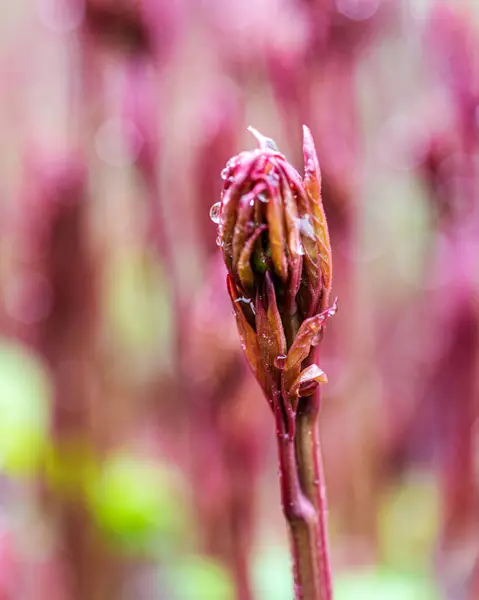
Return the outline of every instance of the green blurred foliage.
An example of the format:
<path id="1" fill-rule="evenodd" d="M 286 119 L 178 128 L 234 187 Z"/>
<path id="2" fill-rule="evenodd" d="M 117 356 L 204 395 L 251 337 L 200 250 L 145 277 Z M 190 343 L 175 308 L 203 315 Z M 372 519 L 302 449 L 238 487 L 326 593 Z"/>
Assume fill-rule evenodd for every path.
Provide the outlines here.
<path id="1" fill-rule="evenodd" d="M 159 463 L 124 453 L 117 453 L 110 456 L 90 482 L 87 491 L 90 506 L 95 519 L 100 527 L 112 541 L 120 545 L 122 550 L 129 552 L 153 553 L 157 556 L 169 555 L 184 536 L 184 532 L 188 529 L 189 517 L 186 505 L 181 499 L 175 474 Z"/>
<path id="2" fill-rule="evenodd" d="M 427 252 L 431 235 L 430 218 L 430 209 L 424 197 L 421 186 L 402 173 L 388 173 L 387 177 L 377 174 L 378 181 L 370 182 L 363 195 L 369 200 L 363 204 L 363 210 L 358 214 L 359 240 L 358 255 L 371 258 L 358 266 L 372 291 L 371 296 L 380 298 L 382 305 L 396 303 L 410 299 L 411 285 L 421 289 L 424 276 L 424 269 L 427 263 Z"/>
<path id="3" fill-rule="evenodd" d="M 382 500 L 378 518 L 379 522 L 380 549 L 383 562 L 395 569 L 416 573 L 425 572 L 430 566 L 429 561 L 433 553 L 438 534 L 438 529 L 440 521 L 440 510 L 437 484 L 432 476 L 425 473 L 412 474 L 404 481 L 399 483 L 385 494 Z"/>
<path id="4" fill-rule="evenodd" d="M 165 348 L 171 336 L 170 301 L 161 266 L 146 253 L 128 250 L 123 250 L 111 260 L 107 272 L 104 297 L 106 305 L 106 313 L 109 317 L 111 326 L 117 341 L 126 351 L 130 351 L 135 355 L 140 352 L 139 360 L 145 361 L 144 353 L 159 348 Z"/>
<path id="5" fill-rule="evenodd" d="M 39 360 L 25 348 L 19 345 L 4 341 L 0 346 L 0 466 L 7 474 L 15 476 L 27 476 L 36 472 L 42 462 L 48 438 L 49 420 L 49 410 L 51 395 L 50 382 L 46 371 Z"/>
<path id="6" fill-rule="evenodd" d="M 291 567 L 291 558 L 286 548 L 273 545 L 263 549 L 255 558 L 253 566 L 253 578 L 257 598 L 268 598 L 276 600 L 292 600 L 293 583 Z"/>
<path id="7" fill-rule="evenodd" d="M 97 467 L 97 462 L 94 451 L 87 442 L 81 438 L 70 437 L 57 442 L 55 446 L 52 443 L 48 446 L 45 457 L 45 476 L 51 488 L 64 496 L 68 496 L 72 498 L 77 497 L 84 492 L 90 481 L 95 479 Z"/>
<path id="8" fill-rule="evenodd" d="M 181 557 L 181 563 L 174 567 L 170 571 L 170 586 L 173 600 L 233 600 L 236 596 L 234 585 L 226 570 L 221 565 L 209 558 L 199 556 Z"/>
<path id="9" fill-rule="evenodd" d="M 339 574 L 335 581 L 335 600 L 437 600 L 436 592 L 427 578 L 388 570 L 372 570 Z"/>
<path id="10" fill-rule="evenodd" d="M 344 571 L 334 570 L 334 594 L 335 600 L 437 600 L 437 596 L 431 581 L 425 573 L 415 574 L 383 567 L 378 568 Z M 258 555 L 254 565 L 254 580 L 257 597 L 275 600 L 293 600 L 293 583 L 291 573 L 291 560 L 287 548 L 280 548 L 273 546 Z"/>

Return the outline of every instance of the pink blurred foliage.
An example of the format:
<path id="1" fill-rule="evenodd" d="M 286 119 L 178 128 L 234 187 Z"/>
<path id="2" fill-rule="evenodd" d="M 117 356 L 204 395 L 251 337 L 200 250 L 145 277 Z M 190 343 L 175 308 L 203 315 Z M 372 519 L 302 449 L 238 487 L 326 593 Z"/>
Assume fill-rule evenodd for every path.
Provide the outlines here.
<path id="1" fill-rule="evenodd" d="M 223 169 L 226 162 L 225 158 L 233 155 L 237 147 L 239 132 L 244 121 L 244 99 L 234 82 L 225 77 L 219 77 L 212 85 L 204 104 L 198 106 L 198 120 L 201 124 L 201 128 L 198 138 L 198 145 L 195 149 L 192 176 L 196 183 L 195 190 L 196 196 L 194 206 L 196 213 L 195 218 L 202 233 L 202 239 L 208 256 L 218 251 L 214 238 L 211 234 L 211 219 L 209 215 L 210 208 L 220 196 L 223 182 L 218 175 Z"/>
<path id="2" fill-rule="evenodd" d="M 336 215 L 343 215 L 348 212 L 347 204 L 351 202 L 358 176 L 358 146 L 359 124 L 357 119 L 356 72 L 359 56 L 372 42 L 376 34 L 383 33 L 385 22 L 395 6 L 392 2 L 382 0 L 371 14 L 355 20 L 338 11 L 332 0 L 324 2 L 296 2 L 296 13 L 301 32 L 293 49 L 288 43 L 282 45 L 273 38 L 267 48 L 266 57 L 273 87 L 290 136 L 294 139 L 302 122 L 307 122 L 317 142 L 325 188 L 325 202 L 331 204 L 331 220 L 334 228 Z M 334 105 L 335 119 L 331 119 L 331 109 Z M 367 1 L 363 5 L 367 9 Z"/>
<path id="3" fill-rule="evenodd" d="M 14 302 L 17 312 L 12 315 L 17 329 L 10 334 L 32 346 L 45 362 L 51 377 L 54 391 L 51 416 L 52 426 L 51 434 L 53 447 L 58 451 L 67 453 L 76 447 L 78 451 L 91 445 L 101 455 L 109 438 L 98 428 L 99 398 L 92 383 L 99 378 L 95 364 L 98 358 L 95 348 L 98 319 L 98 269 L 101 263 L 93 255 L 87 232 L 89 204 L 87 200 L 85 162 L 79 157 L 60 156 L 46 160 L 35 153 L 26 163 L 29 174 L 26 187 L 16 206 L 16 253 L 21 248 L 22 266 L 18 271 L 26 284 L 20 286 Z M 109 573 L 108 561 L 82 498 L 72 499 L 51 485 L 47 478 L 41 478 L 39 493 L 45 512 L 56 522 L 60 532 L 56 557 L 57 566 L 64 575 L 65 594 L 71 598 L 95 597 Z M 29 278 L 38 285 L 28 285 Z M 92 566 L 104 564 L 100 570 Z M 37 307 L 43 307 L 41 314 Z"/>
<path id="4" fill-rule="evenodd" d="M 84 19 L 61 40 L 75 45 L 69 111 L 77 128 L 60 150 L 38 142 L 23 117 L 26 110 L 15 98 L 31 78 L 29 53 L 8 52 L 12 65 L 1 62 L 0 75 L 8 92 L 0 103 L 13 118 L 0 120 L 13 149 L 2 174 L 9 201 L 0 202 L 1 268 L 0 331 L 34 350 L 47 367 L 54 388 L 51 439 L 60 449 L 81 440 L 101 460 L 112 448 L 137 445 L 178 463 L 188 482 L 195 520 L 190 549 L 219 559 L 233 578 L 238 600 L 254 599 L 250 571 L 257 534 L 258 503 L 267 480 L 267 502 L 277 500 L 267 478 L 272 440 L 265 403 L 245 364 L 225 288 L 225 274 L 215 242 L 215 228 L 207 214 L 223 188 L 220 174 L 227 160 L 242 149 L 250 114 L 268 117 L 296 163 L 302 123 L 308 123 L 317 143 L 334 256 L 333 294 L 339 296 L 339 310 L 324 345 L 324 367 L 329 377 L 322 422 L 330 503 L 338 524 L 337 563 L 346 565 L 380 560 L 377 517 L 382 492 L 390 480 L 420 463 L 438 474 L 443 504 L 443 524 L 437 552 L 438 579 L 451 600 L 475 600 L 478 593 L 476 444 L 478 334 L 477 330 L 478 178 L 477 172 L 479 79 L 477 31 L 466 10 L 437 1 L 415 24 L 431 85 L 419 109 L 407 108 L 412 123 L 404 150 L 425 190 L 430 221 L 419 287 L 405 285 L 400 298 L 372 299 L 361 277 L 366 267 L 356 255 L 364 202 L 359 200 L 365 185 L 365 134 L 359 96 L 362 61 L 400 28 L 398 1 L 266 0 L 259 2 L 120 0 L 68 0 Z M 0 599 L 14 598 L 19 580 L 41 581 L 48 594 L 33 590 L 27 598 L 115 599 L 128 571 L 138 567 L 106 547 L 82 499 L 64 498 L 41 473 L 31 493 L 58 533 L 58 550 L 43 562 L 29 562 L 16 551 L 15 535 L 0 536 Z M 109 339 L 104 299 L 106 265 L 122 251 L 133 249 L 161 268 L 160 283 L 167 299 L 171 336 L 150 360 L 154 368 L 140 375 Z M 112 118 L 121 123 L 120 139 L 137 150 L 119 168 L 99 161 L 95 147 L 99 129 Z M 97 179 L 110 169 L 104 180 L 111 186 L 126 171 L 132 182 L 127 194 L 130 213 L 107 206 Z M 454 564 L 454 551 L 464 547 L 472 557 L 467 566 Z M 140 224 L 120 230 L 132 214 Z"/>
<path id="5" fill-rule="evenodd" d="M 401 344 L 392 347 L 382 357 L 386 380 L 409 378 L 406 384 L 397 383 L 397 397 L 390 385 L 390 410 L 389 449 L 392 464 L 407 465 L 410 460 L 426 461 L 439 471 L 443 522 L 437 556 L 438 578 L 448 598 L 475 598 L 477 594 L 477 522 L 478 494 L 476 473 L 475 424 L 478 415 L 476 366 L 479 355 L 476 270 L 477 266 L 479 227 L 477 197 L 478 174 L 477 169 L 478 133 L 476 110 L 478 98 L 476 67 L 479 37 L 466 11 L 437 2 L 427 16 L 421 33 L 424 50 L 432 81 L 429 103 L 418 119 L 424 126 L 408 132 L 409 152 L 416 155 L 417 172 L 426 186 L 433 225 L 423 270 L 423 288 L 412 305 L 406 303 L 401 310 L 408 313 L 402 335 L 419 347 L 405 359 L 397 354 Z M 468 560 L 456 561 L 457 552 L 468 556 Z M 398 372 L 393 366 L 398 364 L 403 368 Z M 392 324 L 398 315 L 391 313 Z"/>
<path id="6" fill-rule="evenodd" d="M 99 43 L 110 47 L 113 51 L 118 50 L 134 55 L 148 55 L 161 64 L 167 62 L 182 24 L 184 8 L 179 0 L 168 3 L 156 2 L 152 0 L 85 0 L 85 30 L 94 43 Z M 72 2 L 79 1 L 83 4 L 83 0 L 71 0 Z"/>
<path id="7" fill-rule="evenodd" d="M 426 157 L 425 170 L 438 217 L 439 233 L 437 240 L 437 269 L 449 274 L 446 296 L 438 290 L 436 304 L 440 304 L 439 296 L 445 305 L 442 320 L 437 326 L 444 331 L 444 349 L 433 368 L 431 375 L 431 389 L 426 397 L 436 408 L 441 435 L 442 490 L 444 506 L 444 521 L 439 550 L 438 566 L 450 597 L 476 597 L 479 589 L 472 573 L 479 573 L 479 559 L 473 543 L 470 552 L 476 556 L 476 565 L 471 574 L 449 560 L 457 548 L 471 546 L 471 534 L 478 531 L 477 513 L 479 502 L 475 460 L 475 423 L 478 417 L 476 364 L 479 357 L 478 318 L 478 300 L 475 282 L 476 260 L 478 253 L 479 216 L 477 203 L 478 181 L 477 153 L 479 149 L 477 118 L 477 106 L 479 98 L 479 80 L 477 76 L 477 55 L 479 47 L 479 37 L 476 29 L 471 26 L 467 13 L 439 5 L 431 16 L 427 40 L 430 44 L 432 61 L 445 88 L 452 108 L 452 127 L 434 140 Z M 432 382 L 437 381 L 441 372 L 442 385 L 437 388 Z"/>

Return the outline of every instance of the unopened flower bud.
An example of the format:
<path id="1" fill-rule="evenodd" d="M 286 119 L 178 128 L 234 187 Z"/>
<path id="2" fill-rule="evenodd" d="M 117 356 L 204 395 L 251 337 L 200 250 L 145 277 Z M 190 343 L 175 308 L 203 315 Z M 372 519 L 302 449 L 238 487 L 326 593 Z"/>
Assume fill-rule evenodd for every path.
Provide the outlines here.
<path id="1" fill-rule="evenodd" d="M 327 224 L 321 200 L 321 177 L 313 140 L 308 128 L 304 126 L 303 148 L 305 169 L 303 178 L 278 150 L 274 141 L 249 128 L 259 142 L 259 149 L 243 152 L 229 160 L 222 174 L 224 185 L 221 201 L 212 207 L 211 217 L 218 225 L 218 244 L 221 248 L 228 273 L 228 290 L 232 301 L 245 355 L 269 399 L 276 393 L 287 399 L 289 408 L 294 411 L 300 396 L 311 395 L 319 383 L 327 380 L 324 372 L 315 365 L 301 366 L 310 354 L 311 348 L 319 343 L 325 321 L 335 311 L 335 307 L 328 309 L 332 275 L 331 252 Z"/>

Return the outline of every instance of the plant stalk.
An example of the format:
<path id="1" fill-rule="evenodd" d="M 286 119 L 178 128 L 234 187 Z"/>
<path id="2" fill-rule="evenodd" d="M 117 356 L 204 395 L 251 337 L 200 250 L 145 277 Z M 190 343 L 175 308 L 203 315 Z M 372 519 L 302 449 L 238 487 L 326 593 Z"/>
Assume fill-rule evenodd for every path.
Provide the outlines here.
<path id="1" fill-rule="evenodd" d="M 321 586 L 321 600 L 329 600 L 333 597 L 329 546 L 327 528 L 327 510 L 326 487 L 321 453 L 319 427 L 320 387 L 314 395 L 316 396 L 300 400 L 296 421 L 296 453 L 300 480 L 303 492 L 314 507 L 317 518 L 317 532 L 316 547 L 320 582 Z"/>
<path id="2" fill-rule="evenodd" d="M 294 436 L 290 436 L 286 429 L 285 420 L 279 406 L 275 411 L 280 472 L 282 509 L 288 525 L 293 562 L 295 600 L 332 600 L 332 588 L 326 525 L 326 507 L 325 486 L 320 454 L 318 423 L 319 413 L 319 395 L 301 400 L 296 419 L 296 430 Z"/>

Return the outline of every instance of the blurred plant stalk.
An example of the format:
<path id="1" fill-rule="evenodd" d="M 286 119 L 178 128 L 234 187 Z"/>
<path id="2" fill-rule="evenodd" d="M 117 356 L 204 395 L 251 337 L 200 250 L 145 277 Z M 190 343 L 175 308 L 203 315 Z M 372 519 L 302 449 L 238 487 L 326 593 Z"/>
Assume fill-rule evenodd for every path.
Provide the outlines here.
<path id="1" fill-rule="evenodd" d="M 95 344 L 99 313 L 98 279 L 101 263 L 93 255 L 88 228 L 87 171 L 81 155 L 63 153 L 57 157 L 48 159 L 36 157 L 27 163 L 29 178 L 19 199 L 17 212 L 11 215 L 10 225 L 18 237 L 17 255 L 23 255 L 22 280 L 24 284 L 19 291 L 17 321 L 10 324 L 9 333 L 34 349 L 47 366 L 52 385 L 51 436 L 38 481 L 39 501 L 45 515 L 55 523 L 57 549 L 52 559 L 61 592 L 73 600 L 86 597 L 106 600 L 115 596 L 118 591 L 114 584 L 118 581 L 118 563 L 103 543 L 100 533 L 92 519 L 83 492 L 87 465 L 93 464 L 93 451 L 100 447 L 99 440 L 106 437 L 105 430 L 94 426 L 102 412 L 97 401 L 95 362 L 98 358 Z M 45 309 L 36 314 L 38 303 Z M 50 592 L 44 591 L 40 597 L 47 597 Z M 32 322 L 27 316 L 31 314 L 36 315 Z"/>
<path id="2" fill-rule="evenodd" d="M 252 370 L 266 397 L 275 417 L 280 473 L 282 508 L 288 525 L 293 559 L 295 597 L 299 600 L 331 600 L 332 588 L 326 525 L 326 493 L 321 461 L 318 424 L 320 409 L 319 384 L 327 381 L 327 377 L 316 363 L 319 345 L 327 318 L 335 313 L 337 307 L 328 308 L 332 274 L 331 251 L 326 220 L 320 195 L 321 179 L 314 143 L 308 127 L 303 128 L 304 179 L 277 150 L 275 142 L 250 127 L 259 144 L 259 149 L 243 152 L 229 160 L 221 175 L 225 182 L 221 200 L 212 207 L 210 216 L 218 225 L 217 245 L 221 246 L 228 273 L 227 286 L 235 314 L 244 352 Z"/>
<path id="3" fill-rule="evenodd" d="M 427 391 L 437 406 L 442 423 L 441 456 L 441 491 L 443 507 L 442 530 L 438 544 L 437 566 L 439 578 L 447 598 L 466 597 L 472 600 L 479 595 L 479 562 L 477 547 L 479 487 L 477 477 L 477 447 L 475 428 L 478 414 L 477 397 L 477 363 L 479 355 L 479 333 L 477 309 L 477 258 L 479 221 L 477 207 L 478 181 L 477 155 L 479 142 L 477 123 L 477 106 L 479 79 L 477 75 L 477 52 L 479 38 L 467 12 L 461 7 L 438 3 L 431 11 L 425 26 L 425 46 L 429 50 L 431 66 L 438 74 L 448 100 L 450 113 L 449 122 L 443 123 L 443 115 L 431 135 L 422 170 L 429 189 L 439 232 L 432 257 L 431 288 L 438 273 L 445 272 L 449 274 L 447 295 L 437 286 L 435 305 L 442 307 L 436 328 L 444 330 L 444 349 L 432 366 Z M 471 559 L 457 560 L 458 548 Z M 441 377 L 440 387 L 436 382 L 439 373 Z"/>

